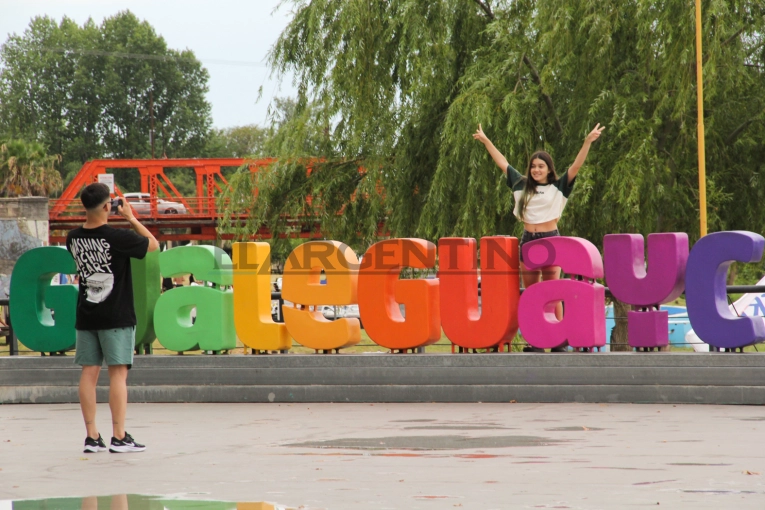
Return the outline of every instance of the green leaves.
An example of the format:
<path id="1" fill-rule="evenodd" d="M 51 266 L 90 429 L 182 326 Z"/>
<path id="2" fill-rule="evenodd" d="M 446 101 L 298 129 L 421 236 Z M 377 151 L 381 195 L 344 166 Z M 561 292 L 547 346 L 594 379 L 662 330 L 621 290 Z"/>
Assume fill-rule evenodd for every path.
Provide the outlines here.
<path id="1" fill-rule="evenodd" d="M 128 10 L 104 20 L 100 26 L 90 20 L 81 27 L 66 17 L 59 23 L 48 17 L 35 17 L 22 35 L 11 35 L 0 50 L 0 130 L 9 136 L 39 141 L 51 151 L 62 155 L 64 167 L 73 162 L 81 164 L 89 159 L 102 157 L 125 158 L 144 158 L 152 156 L 150 131 L 153 115 L 155 128 L 155 156 L 200 156 L 210 129 L 210 107 L 206 100 L 208 74 L 191 52 L 169 49 L 165 41 L 147 22 L 139 20 Z"/>
<path id="2" fill-rule="evenodd" d="M 698 236 L 698 190 L 694 14 L 693 4 L 682 0 L 549 0 L 478 1 L 366 0 L 291 1 L 295 16 L 271 52 L 271 64 L 278 73 L 293 72 L 300 92 L 289 121 L 274 123 L 270 156 L 320 162 L 316 171 L 296 177 L 291 163 L 272 168 L 261 184 L 268 187 L 268 214 L 258 214 L 258 225 L 277 226 L 279 215 L 298 210 L 317 215 L 322 231 L 337 239 L 362 245 L 371 241 L 382 219 L 391 235 L 434 238 L 449 235 L 517 234 L 521 228 L 512 216 L 512 195 L 482 146 L 470 138 L 478 122 L 515 168 L 526 168 L 530 154 L 541 148 L 553 154 L 559 175 L 572 163 L 587 133 L 598 121 L 607 128 L 590 153 L 560 225 L 563 232 L 600 243 L 604 234 L 619 232 L 685 231 Z M 704 3 L 704 36 L 707 181 L 710 229 L 744 229 L 765 232 L 765 187 L 757 185 L 765 164 L 765 10 L 759 1 L 723 1 Z M 357 179 L 339 169 L 352 163 L 367 170 Z M 313 197 L 310 207 L 303 209 L 306 194 Z"/>
<path id="3" fill-rule="evenodd" d="M 238 126 L 225 129 L 213 129 L 204 150 L 205 157 L 232 157 L 241 158 L 251 156 L 264 156 L 264 146 L 266 142 L 268 134 L 266 129 L 256 125 L 246 125 L 244 126 Z"/>
<path id="4" fill-rule="evenodd" d="M 62 182 L 61 175 L 55 167 L 60 161 L 60 156 L 48 155 L 40 143 L 28 142 L 21 140 L 11 140 L 0 144 L 0 196 L 6 197 L 27 196 L 48 196 L 61 189 Z"/>

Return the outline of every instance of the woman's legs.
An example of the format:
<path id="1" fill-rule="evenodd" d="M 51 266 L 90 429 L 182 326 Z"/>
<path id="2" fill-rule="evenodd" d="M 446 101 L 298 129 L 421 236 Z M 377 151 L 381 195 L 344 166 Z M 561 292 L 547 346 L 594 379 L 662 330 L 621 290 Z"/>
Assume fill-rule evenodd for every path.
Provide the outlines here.
<path id="1" fill-rule="evenodd" d="M 553 266 L 543 269 L 542 275 L 543 281 L 557 280 L 560 279 L 561 272 L 561 268 L 558 266 Z M 562 320 L 563 316 L 563 309 L 562 302 L 559 301 L 555 307 L 555 315 L 558 321 Z M 565 348 L 568 347 L 568 342 L 565 342 L 557 348 L 553 349 L 553 351 L 565 351 Z"/>
<path id="2" fill-rule="evenodd" d="M 541 271 L 537 270 L 529 270 L 521 260 L 520 264 L 521 270 L 521 276 L 524 288 L 527 289 L 532 285 L 540 281 L 542 276 Z M 533 347 L 530 344 L 528 347 L 524 348 L 524 352 L 544 352 L 544 349 Z"/>
<path id="3" fill-rule="evenodd" d="M 561 268 L 558 266 L 551 266 L 542 270 L 542 280 L 545 281 L 556 280 L 560 279 L 561 272 Z M 562 320 L 563 316 L 563 311 L 562 302 L 557 302 L 555 309 L 555 314 L 558 321 Z"/>
<path id="4" fill-rule="evenodd" d="M 548 281 L 560 279 L 562 269 L 558 266 L 545 267 L 540 270 L 529 270 L 522 260 L 520 266 L 524 289 L 540 281 Z M 558 230 L 547 233 L 534 233 L 524 232 L 520 248 L 522 249 L 522 243 L 550 237 L 558 236 Z M 562 302 L 558 302 L 555 306 L 555 315 L 557 320 L 561 321 L 563 317 L 563 309 Z M 559 347 L 565 347 L 569 344 L 566 342 Z"/>
<path id="5" fill-rule="evenodd" d="M 560 280 L 561 268 L 557 266 L 548 267 L 541 270 L 529 270 L 523 262 L 521 262 L 521 272 L 524 288 L 526 288 L 540 281 Z M 555 313 L 556 317 L 559 321 L 562 320 L 563 314 L 562 303 L 558 302 L 556 306 Z"/>
<path id="6" fill-rule="evenodd" d="M 521 272 L 524 288 L 526 288 L 540 281 L 560 280 L 561 268 L 557 266 L 548 267 L 541 270 L 529 270 L 523 262 L 521 262 Z M 557 302 L 555 309 L 555 313 L 556 317 L 559 321 L 562 320 L 563 314 L 562 302 Z M 569 346 L 564 342 L 558 349 Z M 543 349 L 539 351 L 543 352 Z"/>
<path id="7" fill-rule="evenodd" d="M 528 288 L 533 284 L 541 281 L 541 271 L 537 270 L 529 270 L 526 266 L 524 262 L 520 262 L 521 270 L 521 275 L 523 283 L 524 288 Z"/>

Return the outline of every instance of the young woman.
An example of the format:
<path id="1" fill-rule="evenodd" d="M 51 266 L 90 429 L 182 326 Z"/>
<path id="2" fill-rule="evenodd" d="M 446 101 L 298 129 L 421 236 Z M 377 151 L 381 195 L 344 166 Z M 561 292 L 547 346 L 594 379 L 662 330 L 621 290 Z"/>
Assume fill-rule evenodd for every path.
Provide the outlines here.
<path id="1" fill-rule="evenodd" d="M 507 184 L 513 191 L 515 201 L 514 214 L 524 225 L 524 232 L 519 244 L 519 249 L 527 242 L 542 238 L 560 235 L 557 229 L 557 225 L 575 182 L 576 175 L 587 157 L 591 144 L 598 139 L 604 128 L 598 124 L 587 136 L 573 164 L 561 178 L 557 176 L 552 158 L 547 152 L 541 151 L 533 153 L 524 176 L 511 166 L 484 133 L 480 124 L 473 138 L 483 143 L 494 161 L 507 176 Z M 521 268 L 524 288 L 542 280 L 554 280 L 560 278 L 560 267 L 552 267 L 545 270 L 543 275 L 540 271 L 529 271 L 524 264 L 521 250 Z M 562 307 L 559 302 L 556 308 L 556 315 L 559 321 L 562 317 Z"/>

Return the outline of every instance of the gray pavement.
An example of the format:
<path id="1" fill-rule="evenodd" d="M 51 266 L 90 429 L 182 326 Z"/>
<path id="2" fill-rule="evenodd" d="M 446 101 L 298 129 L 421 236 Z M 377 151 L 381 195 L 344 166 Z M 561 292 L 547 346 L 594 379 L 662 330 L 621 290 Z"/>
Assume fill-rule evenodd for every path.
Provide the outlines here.
<path id="1" fill-rule="evenodd" d="M 130 404 L 127 429 L 149 449 L 138 454 L 81 453 L 84 431 L 78 405 L 0 405 L 0 500 L 130 493 L 162 495 L 183 493 L 196 498 L 241 501 L 269 501 L 292 507 L 338 509 L 451 509 L 562 508 L 583 509 L 660 507 L 669 508 L 765 508 L 765 406 L 586 404 L 272 404 Z M 98 420 L 104 436 L 110 436 L 108 407 L 100 404 Z"/>

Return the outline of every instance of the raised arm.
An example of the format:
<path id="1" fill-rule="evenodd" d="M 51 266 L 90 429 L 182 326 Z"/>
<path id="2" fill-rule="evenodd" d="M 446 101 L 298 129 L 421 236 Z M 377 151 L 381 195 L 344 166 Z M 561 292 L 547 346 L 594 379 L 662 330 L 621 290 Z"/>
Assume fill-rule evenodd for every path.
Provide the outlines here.
<path id="1" fill-rule="evenodd" d="M 493 144 L 484 133 L 480 123 L 476 132 L 473 134 L 473 138 L 483 143 L 494 161 L 501 170 L 505 173 L 507 172 L 508 163 L 506 159 Z"/>
<path id="2" fill-rule="evenodd" d="M 158 242 L 151 232 L 136 219 L 133 213 L 132 207 L 128 201 L 122 205 L 118 206 L 118 213 L 129 222 L 137 234 L 138 234 L 149 239 L 148 252 L 152 252 L 159 249 L 159 244 Z"/>
<path id="3" fill-rule="evenodd" d="M 568 177 L 568 183 L 572 182 L 576 176 L 579 170 L 584 163 L 588 154 L 591 144 L 598 139 L 600 135 L 605 128 L 605 126 L 601 127 L 599 122 L 594 129 L 589 133 L 585 139 L 584 143 L 571 167 L 569 168 L 567 173 Z"/>

